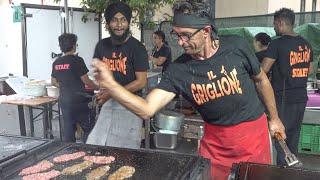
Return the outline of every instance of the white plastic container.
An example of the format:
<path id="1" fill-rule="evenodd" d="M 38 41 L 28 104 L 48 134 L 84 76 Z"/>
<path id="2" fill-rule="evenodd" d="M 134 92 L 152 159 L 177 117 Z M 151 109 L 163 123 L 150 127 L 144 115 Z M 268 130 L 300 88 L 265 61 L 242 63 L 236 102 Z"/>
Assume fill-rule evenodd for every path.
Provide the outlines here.
<path id="1" fill-rule="evenodd" d="M 45 86 L 43 85 L 26 85 L 24 89 L 24 95 L 39 97 L 40 96 L 45 96 L 46 94 Z"/>
<path id="2" fill-rule="evenodd" d="M 46 95 L 45 82 L 46 81 L 40 80 L 31 80 L 33 81 L 26 82 L 24 86 L 24 95 L 34 96 L 38 97 L 36 96 L 44 96 Z"/>
<path id="3" fill-rule="evenodd" d="M 59 96 L 59 88 L 58 88 L 54 86 L 48 86 L 46 87 L 47 91 L 47 95 L 50 97 L 58 98 Z"/>

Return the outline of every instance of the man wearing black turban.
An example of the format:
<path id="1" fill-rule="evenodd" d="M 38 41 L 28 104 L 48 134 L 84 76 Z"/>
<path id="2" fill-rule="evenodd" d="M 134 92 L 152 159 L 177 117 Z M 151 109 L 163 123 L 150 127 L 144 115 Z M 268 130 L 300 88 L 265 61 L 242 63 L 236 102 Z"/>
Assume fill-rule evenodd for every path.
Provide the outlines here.
<path id="1" fill-rule="evenodd" d="M 212 179 L 227 179 L 232 165 L 242 161 L 269 164 L 271 163 L 270 143 L 267 118 L 264 112 L 264 107 L 259 98 L 258 92 L 270 114 L 269 127 L 272 136 L 277 131 L 285 138 L 284 128 L 278 116 L 272 88 L 266 74 L 261 70 L 260 65 L 253 51 L 245 40 L 238 36 L 222 36 L 218 37 L 207 12 L 200 8 L 205 6 L 180 5 L 175 7 L 172 34 L 177 40 L 186 52 L 170 65 L 164 73 L 159 84 L 145 99 L 135 96 L 126 90 L 114 80 L 111 72 L 101 67 L 101 62 L 97 61 L 93 62 L 95 76 L 102 87 L 106 88 L 111 96 L 136 114 L 145 119 L 150 118 L 167 104 L 179 93 L 196 108 L 205 122 L 205 128 L 199 151 L 200 155 L 211 160 L 211 171 Z"/>
<path id="2" fill-rule="evenodd" d="M 113 76 L 117 82 L 125 87 L 129 91 L 141 96 L 142 94 L 141 90 L 147 85 L 147 70 L 149 67 L 147 51 L 142 43 L 130 35 L 129 31 L 129 27 L 132 15 L 132 10 L 128 5 L 122 2 L 116 2 L 109 5 L 105 10 L 104 15 L 107 27 L 108 30 L 111 36 L 99 41 L 96 46 L 93 58 L 103 62 L 103 68 L 109 68 L 112 72 Z M 111 100 L 107 91 L 101 89 L 97 96 L 98 104 L 103 105 L 100 112 L 97 122 L 88 139 L 87 143 L 94 144 L 129 148 L 140 148 L 142 123 L 141 119 L 127 110 L 115 101 Z"/>
<path id="3" fill-rule="evenodd" d="M 126 4 L 122 2 L 116 2 L 118 3 L 113 3 L 108 6 L 105 10 L 104 15 L 107 26 L 109 26 L 109 28 L 108 29 L 112 39 L 114 41 L 117 43 L 121 43 L 124 41 L 125 41 L 129 34 L 129 28 L 124 29 L 124 33 L 122 32 L 118 32 L 116 28 L 117 27 L 112 26 L 112 24 L 110 28 L 110 22 L 111 24 L 114 19 L 116 14 L 122 14 L 120 15 L 123 19 L 124 17 L 130 26 L 130 23 L 132 15 L 132 11 L 130 7 Z"/>

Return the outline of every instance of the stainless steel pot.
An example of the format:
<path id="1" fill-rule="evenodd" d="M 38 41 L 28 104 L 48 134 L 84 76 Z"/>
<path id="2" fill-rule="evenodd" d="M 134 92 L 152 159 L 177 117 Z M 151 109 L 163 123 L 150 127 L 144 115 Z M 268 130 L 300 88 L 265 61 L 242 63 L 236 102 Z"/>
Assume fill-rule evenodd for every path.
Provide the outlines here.
<path id="1" fill-rule="evenodd" d="M 184 119 L 184 114 L 169 110 L 164 110 L 157 113 L 154 118 L 154 124 L 157 128 L 161 129 L 175 131 L 179 131 L 181 128 L 182 123 L 183 125 Z"/>

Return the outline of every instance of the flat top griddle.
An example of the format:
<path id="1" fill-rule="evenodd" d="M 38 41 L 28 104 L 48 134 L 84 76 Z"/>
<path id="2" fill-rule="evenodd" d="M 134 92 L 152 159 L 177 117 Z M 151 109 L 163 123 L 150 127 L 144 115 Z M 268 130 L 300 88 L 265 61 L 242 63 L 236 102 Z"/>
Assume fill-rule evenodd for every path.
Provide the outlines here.
<path id="1" fill-rule="evenodd" d="M 258 164 L 252 163 L 240 163 L 233 166 L 233 171 L 234 169 L 232 180 L 279 180 L 277 179 L 284 180 L 319 180 L 320 178 L 320 171 L 309 170 L 300 168 L 295 168 L 291 167 L 289 168 L 279 167 L 271 165 Z"/>
<path id="2" fill-rule="evenodd" d="M 0 134 L 0 164 L 13 158 L 22 154 L 24 154 L 30 151 L 35 148 L 47 143 L 48 143 L 49 140 L 45 140 L 32 138 L 24 137 L 9 135 Z"/>
<path id="3" fill-rule="evenodd" d="M 204 169 L 209 170 L 210 162 L 201 157 L 197 156 L 181 154 L 177 154 L 147 150 L 136 150 L 119 148 L 96 146 L 81 144 L 71 144 L 65 145 L 61 144 L 59 145 L 49 144 L 53 147 L 46 147 L 45 151 L 37 153 L 37 155 L 32 157 L 33 163 L 26 163 L 25 161 L 17 162 L 19 164 L 24 164 L 20 168 L 16 168 L 15 172 L 9 173 L 5 173 L 1 176 L 6 179 L 22 179 L 18 174 L 23 168 L 33 165 L 44 159 L 48 160 L 52 162 L 53 158 L 60 155 L 68 153 L 72 153 L 80 151 L 84 151 L 89 155 L 99 155 L 114 156 L 116 160 L 110 164 L 110 169 L 109 173 L 112 173 L 122 166 L 126 165 L 135 167 L 135 173 L 131 179 L 150 179 L 155 180 L 159 179 L 163 180 L 186 179 L 196 179 L 196 176 Z M 85 179 L 86 174 L 100 165 L 95 165 L 90 168 L 75 176 L 58 176 L 57 180 L 67 179 L 76 180 Z M 55 164 L 53 169 L 61 171 L 65 168 L 84 161 L 82 159 L 78 159 L 70 162 Z M 41 154 L 47 154 L 44 156 Z"/>

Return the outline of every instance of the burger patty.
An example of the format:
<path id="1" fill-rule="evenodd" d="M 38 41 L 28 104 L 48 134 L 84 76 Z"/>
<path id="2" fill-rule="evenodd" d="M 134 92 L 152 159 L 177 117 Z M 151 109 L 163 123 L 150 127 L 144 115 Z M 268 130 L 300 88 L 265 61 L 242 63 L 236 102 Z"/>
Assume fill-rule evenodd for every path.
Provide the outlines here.
<path id="1" fill-rule="evenodd" d="M 54 164 L 46 160 L 44 160 L 33 166 L 27 167 L 29 168 L 22 169 L 20 173 L 18 174 L 21 175 L 23 175 L 21 176 L 37 173 L 42 172 L 47 170 L 53 167 L 54 165 Z"/>
<path id="2" fill-rule="evenodd" d="M 86 179 L 89 180 L 95 180 L 99 179 L 107 174 L 110 169 L 111 168 L 107 165 L 103 166 L 102 166 L 95 169 L 90 172 L 86 175 Z"/>
<path id="3" fill-rule="evenodd" d="M 134 174 L 135 170 L 135 168 L 131 166 L 123 166 L 121 167 L 116 171 L 108 177 L 108 180 L 122 180 L 130 177 Z"/>
<path id="4" fill-rule="evenodd" d="M 61 173 L 59 171 L 55 170 L 50 170 L 52 171 L 42 173 L 38 173 L 25 176 L 24 175 L 22 179 L 25 180 L 49 180 L 59 176 Z"/>
<path id="5" fill-rule="evenodd" d="M 73 160 L 78 159 L 84 156 L 85 156 L 86 153 L 81 151 L 82 152 L 78 152 L 70 154 L 65 154 L 55 157 L 53 160 L 54 163 L 58 163 L 67 162 Z"/>
<path id="6" fill-rule="evenodd" d="M 96 164 L 109 164 L 115 160 L 116 159 L 112 156 L 86 156 L 85 155 L 84 160 L 92 162 Z"/>
<path id="7" fill-rule="evenodd" d="M 93 164 L 93 162 L 88 161 L 84 161 L 84 162 L 77 164 L 74 165 L 66 168 L 64 170 L 63 168 L 62 174 L 67 175 L 74 175 L 81 172 L 86 169 L 92 166 Z"/>

